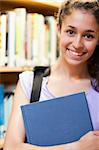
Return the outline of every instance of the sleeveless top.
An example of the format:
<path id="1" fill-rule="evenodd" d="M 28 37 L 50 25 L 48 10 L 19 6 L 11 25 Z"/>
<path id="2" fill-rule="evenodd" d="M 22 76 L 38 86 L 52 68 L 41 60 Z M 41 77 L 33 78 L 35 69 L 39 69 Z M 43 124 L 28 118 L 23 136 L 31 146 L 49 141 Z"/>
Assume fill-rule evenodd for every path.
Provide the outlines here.
<path id="1" fill-rule="evenodd" d="M 99 92 L 96 91 L 92 88 L 94 87 L 91 87 L 88 92 L 85 93 L 86 95 L 87 100 L 88 104 L 91 117 L 94 130 L 99 130 Z M 19 76 L 20 83 L 25 95 L 26 95 L 27 98 L 30 99 L 32 88 L 33 83 L 33 79 L 34 73 L 31 71 L 26 71 L 22 73 Z M 48 78 L 49 77 L 43 77 L 41 92 L 40 98 L 39 101 L 44 101 L 50 99 L 55 98 L 55 97 L 49 90 L 47 86 Z"/>

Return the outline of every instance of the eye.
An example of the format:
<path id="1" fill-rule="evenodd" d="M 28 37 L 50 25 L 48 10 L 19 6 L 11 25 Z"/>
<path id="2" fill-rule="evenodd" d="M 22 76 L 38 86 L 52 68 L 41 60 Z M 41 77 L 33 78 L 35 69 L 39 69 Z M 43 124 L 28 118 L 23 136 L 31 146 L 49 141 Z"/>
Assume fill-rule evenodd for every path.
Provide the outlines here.
<path id="1" fill-rule="evenodd" d="M 84 35 L 85 39 L 90 40 L 91 40 L 95 37 L 91 34 L 86 34 Z"/>
<path id="2" fill-rule="evenodd" d="M 72 30 L 66 30 L 67 35 L 70 36 L 74 36 L 75 34 L 76 33 Z"/>

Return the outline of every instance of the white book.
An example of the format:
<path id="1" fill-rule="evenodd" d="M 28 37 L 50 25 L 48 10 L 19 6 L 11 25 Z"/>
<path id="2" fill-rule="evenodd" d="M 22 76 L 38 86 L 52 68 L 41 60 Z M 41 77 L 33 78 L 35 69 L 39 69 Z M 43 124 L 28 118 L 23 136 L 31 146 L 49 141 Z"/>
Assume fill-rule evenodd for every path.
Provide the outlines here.
<path id="1" fill-rule="evenodd" d="M 47 19 L 49 26 L 49 28 L 50 32 L 49 30 L 50 34 L 49 32 L 50 36 L 49 39 L 50 37 L 49 44 L 49 57 L 51 66 L 53 64 L 54 64 L 57 58 L 57 40 L 56 27 L 56 21 L 54 17 L 52 16 L 48 16 L 47 18 L 46 16 L 46 21 Z"/>
<path id="2" fill-rule="evenodd" d="M 9 119 L 11 114 L 12 109 L 13 95 L 9 95 L 11 96 L 6 96 L 4 100 L 4 104 L 5 112 L 5 130 L 7 130 L 8 124 Z"/>
<path id="3" fill-rule="evenodd" d="M 24 8 L 17 8 L 15 9 L 16 17 L 16 66 L 24 66 L 25 62 L 25 47 L 26 33 L 26 9 Z"/>
<path id="4" fill-rule="evenodd" d="M 32 19 L 32 15 L 33 14 L 29 13 L 27 15 L 26 30 L 26 65 L 30 65 L 28 66 L 32 65 L 32 40 L 33 36 L 32 38 L 33 30 Z"/>
<path id="5" fill-rule="evenodd" d="M 33 37 L 32 46 L 33 60 L 33 64 L 36 65 L 46 65 L 45 49 L 45 19 L 43 15 L 41 14 L 34 13 L 33 16 Z"/>
<path id="6" fill-rule="evenodd" d="M 38 26 L 39 31 L 38 35 L 39 33 L 38 45 L 39 59 L 39 65 L 43 65 L 41 66 L 46 65 L 47 65 L 47 61 L 46 58 L 47 60 L 45 53 L 46 48 L 45 50 L 46 46 L 45 48 L 45 41 L 46 37 L 44 36 L 46 36 L 45 31 L 46 33 L 45 26 L 45 19 L 43 15 L 41 14 L 39 14 L 38 20 L 39 28 Z"/>
<path id="7" fill-rule="evenodd" d="M 39 36 L 39 29 L 38 18 L 39 14 L 35 13 L 32 14 L 32 18 L 33 24 L 32 23 L 33 27 L 33 31 L 32 35 L 33 33 L 32 44 L 32 56 L 33 64 L 34 66 L 39 64 L 39 46 L 38 42 Z"/>
<path id="8" fill-rule="evenodd" d="M 15 17 L 16 15 L 14 11 L 10 11 L 9 13 L 8 11 L 8 65 L 11 66 L 15 66 Z"/>
<path id="9" fill-rule="evenodd" d="M 5 126 L 4 125 L 0 125 L 0 140 L 3 140 L 5 136 L 5 131 L 6 133 Z"/>
<path id="10" fill-rule="evenodd" d="M 6 61 L 6 22 L 7 24 L 6 20 L 7 20 L 6 14 L 2 14 L 0 17 L 0 41 L 1 39 L 0 44 L 0 66 L 4 66 Z"/>

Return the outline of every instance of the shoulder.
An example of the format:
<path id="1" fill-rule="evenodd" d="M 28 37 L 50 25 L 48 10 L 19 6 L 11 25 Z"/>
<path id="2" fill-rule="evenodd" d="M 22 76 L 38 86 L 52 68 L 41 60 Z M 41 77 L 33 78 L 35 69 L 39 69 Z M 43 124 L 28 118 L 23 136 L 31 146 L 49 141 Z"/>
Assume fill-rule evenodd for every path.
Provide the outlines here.
<path id="1" fill-rule="evenodd" d="M 19 79 L 21 87 L 25 95 L 29 100 L 31 95 L 32 89 L 34 78 L 34 72 L 32 71 L 26 71 L 20 74 L 19 75 Z M 46 96 L 46 94 L 48 98 L 48 94 L 47 85 L 46 87 L 48 80 L 48 75 L 47 77 L 43 77 L 42 87 L 41 90 L 41 94 L 40 99 L 47 99 Z"/>
<path id="2" fill-rule="evenodd" d="M 19 74 L 19 78 L 23 78 L 23 80 L 25 76 L 25 78 L 32 77 L 33 77 L 34 73 L 33 71 L 25 71 Z"/>
<path id="3" fill-rule="evenodd" d="M 33 71 L 24 71 L 26 72 L 21 72 L 23 73 L 19 74 L 19 79 L 22 84 L 32 84 L 33 83 L 34 73 Z"/>
<path id="4" fill-rule="evenodd" d="M 19 74 L 19 80 L 23 91 L 27 98 L 29 99 L 30 97 L 32 86 L 33 83 L 34 73 L 33 71 L 24 71 L 26 72 L 21 72 L 23 73 Z"/>

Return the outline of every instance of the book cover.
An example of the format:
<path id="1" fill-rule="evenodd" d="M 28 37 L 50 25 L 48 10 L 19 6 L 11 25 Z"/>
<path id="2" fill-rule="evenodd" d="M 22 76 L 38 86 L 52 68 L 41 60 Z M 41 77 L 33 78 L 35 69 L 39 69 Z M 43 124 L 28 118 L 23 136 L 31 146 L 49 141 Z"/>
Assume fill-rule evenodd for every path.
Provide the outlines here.
<path id="1" fill-rule="evenodd" d="M 27 142 L 34 145 L 43 146 L 51 146 L 56 145 L 69 143 L 77 140 L 89 131 L 93 130 L 93 128 L 89 111 L 87 102 L 86 97 L 84 92 L 80 93 L 74 94 L 68 96 L 60 97 L 53 99 L 45 101 L 32 103 L 27 105 L 21 106 L 22 113 L 25 127 L 26 130 Z"/>

